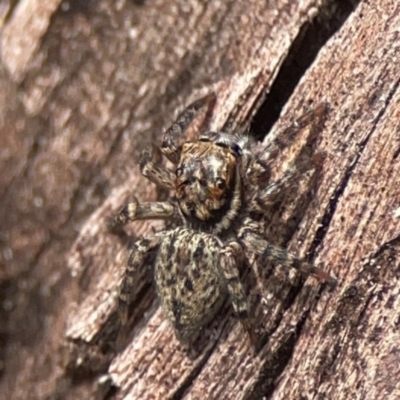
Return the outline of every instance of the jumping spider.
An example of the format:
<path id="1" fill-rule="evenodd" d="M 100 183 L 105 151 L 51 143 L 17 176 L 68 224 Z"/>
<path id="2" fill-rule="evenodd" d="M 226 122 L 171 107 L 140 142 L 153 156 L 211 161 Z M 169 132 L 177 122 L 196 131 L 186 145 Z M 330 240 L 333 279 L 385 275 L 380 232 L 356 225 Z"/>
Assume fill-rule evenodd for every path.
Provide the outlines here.
<path id="1" fill-rule="evenodd" d="M 173 191 L 175 195 L 172 201 L 140 203 L 136 200 L 126 205 L 114 219 L 118 225 L 141 219 L 167 219 L 180 214 L 182 224 L 176 228 L 158 232 L 151 236 L 140 239 L 134 244 L 120 288 L 119 301 L 119 314 L 123 326 L 128 320 L 128 307 L 137 269 L 142 267 L 148 255 L 154 253 L 153 263 L 155 284 L 161 304 L 173 326 L 179 339 L 184 343 L 192 342 L 202 327 L 213 318 L 228 293 L 233 309 L 246 328 L 250 326 L 248 301 L 239 274 L 239 266 L 251 254 L 257 255 L 261 261 L 295 268 L 305 274 L 309 274 L 334 286 L 336 280 L 323 270 L 269 243 L 263 236 L 261 217 L 265 212 L 279 197 L 281 192 L 295 185 L 301 175 L 317 166 L 317 157 L 300 161 L 291 167 L 279 181 L 270 183 L 270 168 L 268 164 L 274 160 L 281 149 L 291 143 L 295 137 L 285 137 L 283 141 L 276 140 L 262 149 L 258 148 L 250 137 L 211 132 L 201 136 L 197 140 L 180 143 L 183 135 L 201 108 L 206 107 L 210 109 L 214 105 L 215 95 L 211 94 L 193 103 L 181 113 L 164 135 L 161 151 L 176 167 L 175 172 L 153 162 L 149 153 L 145 153 L 140 163 L 142 174 L 156 184 Z M 295 123 L 295 129 L 310 123 L 312 116 L 309 112 Z M 323 107 L 316 112 L 324 112 Z"/>

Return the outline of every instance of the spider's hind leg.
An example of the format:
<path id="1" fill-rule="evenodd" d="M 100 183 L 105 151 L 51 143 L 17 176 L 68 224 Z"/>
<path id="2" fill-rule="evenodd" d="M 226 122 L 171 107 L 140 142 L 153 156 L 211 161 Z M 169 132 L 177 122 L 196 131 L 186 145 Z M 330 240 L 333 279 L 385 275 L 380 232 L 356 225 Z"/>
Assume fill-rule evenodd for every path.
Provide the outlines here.
<path id="1" fill-rule="evenodd" d="M 248 318 L 248 304 L 246 295 L 242 284 L 240 280 L 239 271 L 239 266 L 243 259 L 243 250 L 241 246 L 238 242 L 232 241 L 227 244 L 222 251 L 220 257 L 220 272 L 228 290 L 233 308 L 239 318 Z"/>
<path id="2" fill-rule="evenodd" d="M 254 328 L 254 321 L 251 320 L 249 302 L 244 287 L 240 279 L 240 273 L 239 268 L 244 259 L 244 250 L 238 241 L 231 241 L 223 249 L 220 256 L 219 271 L 226 286 L 234 312 L 248 333 L 251 342 L 256 348 L 258 340 Z"/>
<path id="3" fill-rule="evenodd" d="M 120 287 L 118 305 L 118 312 L 121 323 L 124 327 L 128 320 L 128 309 L 135 290 L 135 282 L 137 281 L 138 271 L 144 264 L 148 253 L 155 250 L 160 244 L 162 238 L 158 236 L 154 236 L 149 238 L 143 238 L 135 242 L 133 248 L 129 257 L 127 265 Z"/>
<path id="4" fill-rule="evenodd" d="M 165 131 L 161 147 L 161 150 L 168 159 L 175 164 L 177 164 L 180 158 L 181 149 L 180 142 L 181 138 L 200 110 L 204 107 L 206 107 L 205 122 L 207 123 L 212 113 L 216 101 L 216 97 L 215 93 L 211 93 L 197 100 L 191 104 L 180 114 L 178 116 L 174 123 Z"/>
<path id="5" fill-rule="evenodd" d="M 306 275 L 311 275 L 315 277 L 319 280 L 327 283 L 332 287 L 336 286 L 337 280 L 326 271 L 304 260 L 297 257 L 285 250 L 271 244 L 256 233 L 250 231 L 246 231 L 239 237 L 249 252 L 252 252 L 260 256 L 262 261 L 266 262 L 270 262 L 275 265 L 281 265 L 287 268 L 294 268 Z"/>

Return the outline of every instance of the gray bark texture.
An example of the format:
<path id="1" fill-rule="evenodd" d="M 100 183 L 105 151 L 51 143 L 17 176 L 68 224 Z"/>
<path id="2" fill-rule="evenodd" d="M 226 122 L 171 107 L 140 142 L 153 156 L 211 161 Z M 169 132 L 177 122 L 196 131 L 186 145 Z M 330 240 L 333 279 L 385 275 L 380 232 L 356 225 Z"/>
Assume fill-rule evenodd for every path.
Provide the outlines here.
<path id="1" fill-rule="evenodd" d="M 0 399 L 40 399 L 396 399 L 400 398 L 400 169 L 400 3 L 396 0 L 327 1 L 321 0 L 229 0 L 221 1 L 185 0 L 80 0 L 1 1 L 0 138 Z M 113 235 L 107 230 L 107 221 L 132 195 L 147 201 L 168 196 L 141 176 L 137 162 L 142 149 L 159 144 L 164 131 L 186 104 L 213 90 L 218 96 L 211 129 L 252 133 L 259 141 L 276 136 L 307 110 L 323 102 L 331 108 L 313 146 L 327 156 L 313 185 L 299 185 L 268 219 L 271 240 L 298 255 L 307 257 L 337 276 L 339 284 L 332 292 L 314 279 L 304 279 L 277 266 L 261 273 L 256 262 L 243 278 L 259 292 L 252 306 L 263 336 L 261 348 L 256 352 L 227 304 L 201 336 L 197 357 L 187 357 L 160 308 L 153 288 L 144 271 L 136 279 L 132 316 L 124 342 L 119 341 L 116 295 L 129 253 L 130 241 L 164 227 L 158 220 L 132 223 L 125 237 Z M 284 165 L 284 153 L 274 172 L 279 176 Z"/>

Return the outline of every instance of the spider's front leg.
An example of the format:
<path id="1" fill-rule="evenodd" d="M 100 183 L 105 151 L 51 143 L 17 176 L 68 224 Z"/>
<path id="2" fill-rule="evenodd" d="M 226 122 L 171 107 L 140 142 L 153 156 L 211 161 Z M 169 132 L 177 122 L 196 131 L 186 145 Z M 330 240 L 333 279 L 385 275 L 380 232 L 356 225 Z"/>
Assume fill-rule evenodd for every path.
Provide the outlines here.
<path id="1" fill-rule="evenodd" d="M 133 198 L 132 201 L 122 208 L 119 213 L 115 216 L 114 221 L 114 225 L 118 226 L 124 225 L 128 223 L 136 220 L 151 219 L 167 219 L 173 216 L 175 212 L 175 207 L 173 203 L 168 201 L 158 202 L 145 202 L 141 203 L 135 198 Z"/>
<path id="2" fill-rule="evenodd" d="M 152 153 L 148 150 L 144 150 L 141 155 L 139 164 L 142 175 L 157 185 L 165 189 L 173 189 L 175 181 L 175 174 L 167 168 L 152 161 Z"/>
<path id="3" fill-rule="evenodd" d="M 301 133 L 307 129 L 307 144 L 303 146 L 303 150 L 307 150 L 307 148 L 315 139 L 322 128 L 330 106 L 326 103 L 320 103 L 314 108 L 300 117 L 295 121 L 258 153 L 254 161 L 250 166 L 247 172 L 254 185 L 259 188 L 258 192 L 253 195 L 251 201 L 254 208 L 259 211 L 268 207 L 277 201 L 279 197 L 293 187 L 297 186 L 301 179 L 302 175 L 312 170 L 317 170 L 322 164 L 325 157 L 324 153 L 320 152 L 313 155 L 309 155 L 303 154 L 295 160 L 282 178 L 277 182 L 269 183 L 270 175 L 270 171 L 269 167 L 275 160 L 281 151 L 290 147 Z"/>
<path id="4" fill-rule="evenodd" d="M 286 195 L 293 188 L 299 186 L 299 183 L 304 175 L 309 172 L 315 170 L 322 165 L 324 158 L 324 153 L 321 152 L 316 154 L 311 158 L 305 156 L 298 160 L 292 166 L 277 182 L 273 182 L 266 185 L 258 182 L 256 191 L 251 198 L 251 208 L 258 211 L 262 211 L 266 209 L 277 202 L 279 198 Z M 254 167 L 258 176 L 262 176 L 262 169 L 263 165 L 258 163 L 254 163 Z M 269 172 L 266 170 L 265 175 Z"/>
<path id="5" fill-rule="evenodd" d="M 160 202 L 140 202 L 134 197 L 131 202 L 124 206 L 114 218 L 108 222 L 110 230 L 115 232 L 119 232 L 120 227 L 128 223 L 136 220 L 151 219 L 168 219 L 175 215 L 176 210 L 173 202 L 166 201 Z M 140 170 L 144 176 L 154 183 L 166 189 L 170 189 L 174 187 L 174 183 L 175 175 L 166 168 L 153 162 L 151 159 L 151 151 L 144 151 L 141 156 L 140 163 Z"/>
<path id="6" fill-rule="evenodd" d="M 273 245 L 268 242 L 258 234 L 250 230 L 247 229 L 239 234 L 239 238 L 249 252 L 253 252 L 261 257 L 261 261 L 270 262 L 276 265 L 277 264 L 281 265 L 287 268 L 294 268 L 306 275 L 311 275 L 333 287 L 337 284 L 337 280 L 326 271 L 313 265 L 306 261 L 296 257 L 285 250 Z"/>
<path id="7" fill-rule="evenodd" d="M 122 326 L 126 324 L 128 319 L 128 310 L 131 299 L 131 295 L 133 291 L 135 283 L 135 277 L 137 276 L 137 272 L 139 268 L 143 267 L 147 254 L 152 251 L 157 249 L 160 245 L 161 239 L 159 236 L 155 236 L 148 238 L 143 238 L 134 243 L 134 245 L 129 257 L 127 265 L 120 287 L 119 293 L 118 312 Z"/>
<path id="8" fill-rule="evenodd" d="M 180 114 L 178 116 L 174 123 L 168 128 L 164 134 L 161 150 L 168 159 L 175 164 L 179 162 L 181 150 L 180 141 L 183 135 L 198 113 L 201 108 L 206 107 L 205 123 L 207 123 L 210 117 L 216 101 L 216 97 L 215 93 L 211 93 L 199 99 L 191 104 Z"/>
<path id="9" fill-rule="evenodd" d="M 302 115 L 285 129 L 264 148 L 261 159 L 270 162 L 276 159 L 279 153 L 285 149 L 291 146 L 299 135 L 304 129 L 309 128 L 310 132 L 308 135 L 308 141 L 313 141 L 323 126 L 329 110 L 329 103 L 320 103 L 309 111 Z"/>

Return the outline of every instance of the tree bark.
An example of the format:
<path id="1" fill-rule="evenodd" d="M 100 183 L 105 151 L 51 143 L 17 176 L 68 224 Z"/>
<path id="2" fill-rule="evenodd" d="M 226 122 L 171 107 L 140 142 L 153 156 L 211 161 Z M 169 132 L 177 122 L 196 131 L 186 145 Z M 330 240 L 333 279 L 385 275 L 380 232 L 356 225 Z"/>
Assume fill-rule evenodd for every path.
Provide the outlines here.
<path id="1" fill-rule="evenodd" d="M 395 377 L 399 375 L 399 336 L 400 202 L 399 47 L 400 5 L 394 0 L 336 2 L 275 0 L 267 1 L 105 1 L 70 2 L 27 0 L 16 5 L 10 0 L 1 33 L 2 70 L 0 76 L 1 115 L 0 124 L 1 267 L 0 392 L 5 399 L 350 399 L 399 399 L 400 390 Z M 126 229 L 128 236 L 114 236 L 107 230 L 107 221 L 133 194 L 144 201 L 169 196 L 141 177 L 137 162 L 139 151 L 160 142 L 163 131 L 186 104 L 212 90 L 218 95 L 211 129 L 241 132 L 248 130 L 260 140 L 270 140 L 309 109 L 323 102 L 331 105 L 324 126 L 312 140 L 314 149 L 327 155 L 317 178 L 289 194 L 267 221 L 271 241 L 313 261 L 338 276 L 339 285 L 331 292 L 311 278 L 304 281 L 294 273 L 254 265 L 245 275 L 246 285 L 258 292 L 253 305 L 262 339 L 261 349 L 256 352 L 227 304 L 201 336 L 197 357 L 187 357 L 162 312 L 144 269 L 137 278 L 128 336 L 122 341 L 116 311 L 116 294 L 133 239 L 164 227 L 159 221 L 138 222 Z M 274 173 L 278 178 L 291 154 L 283 153 Z M 284 104 L 284 112 L 271 131 L 267 131 Z M 298 152 L 305 140 L 300 135 L 293 148 Z"/>

